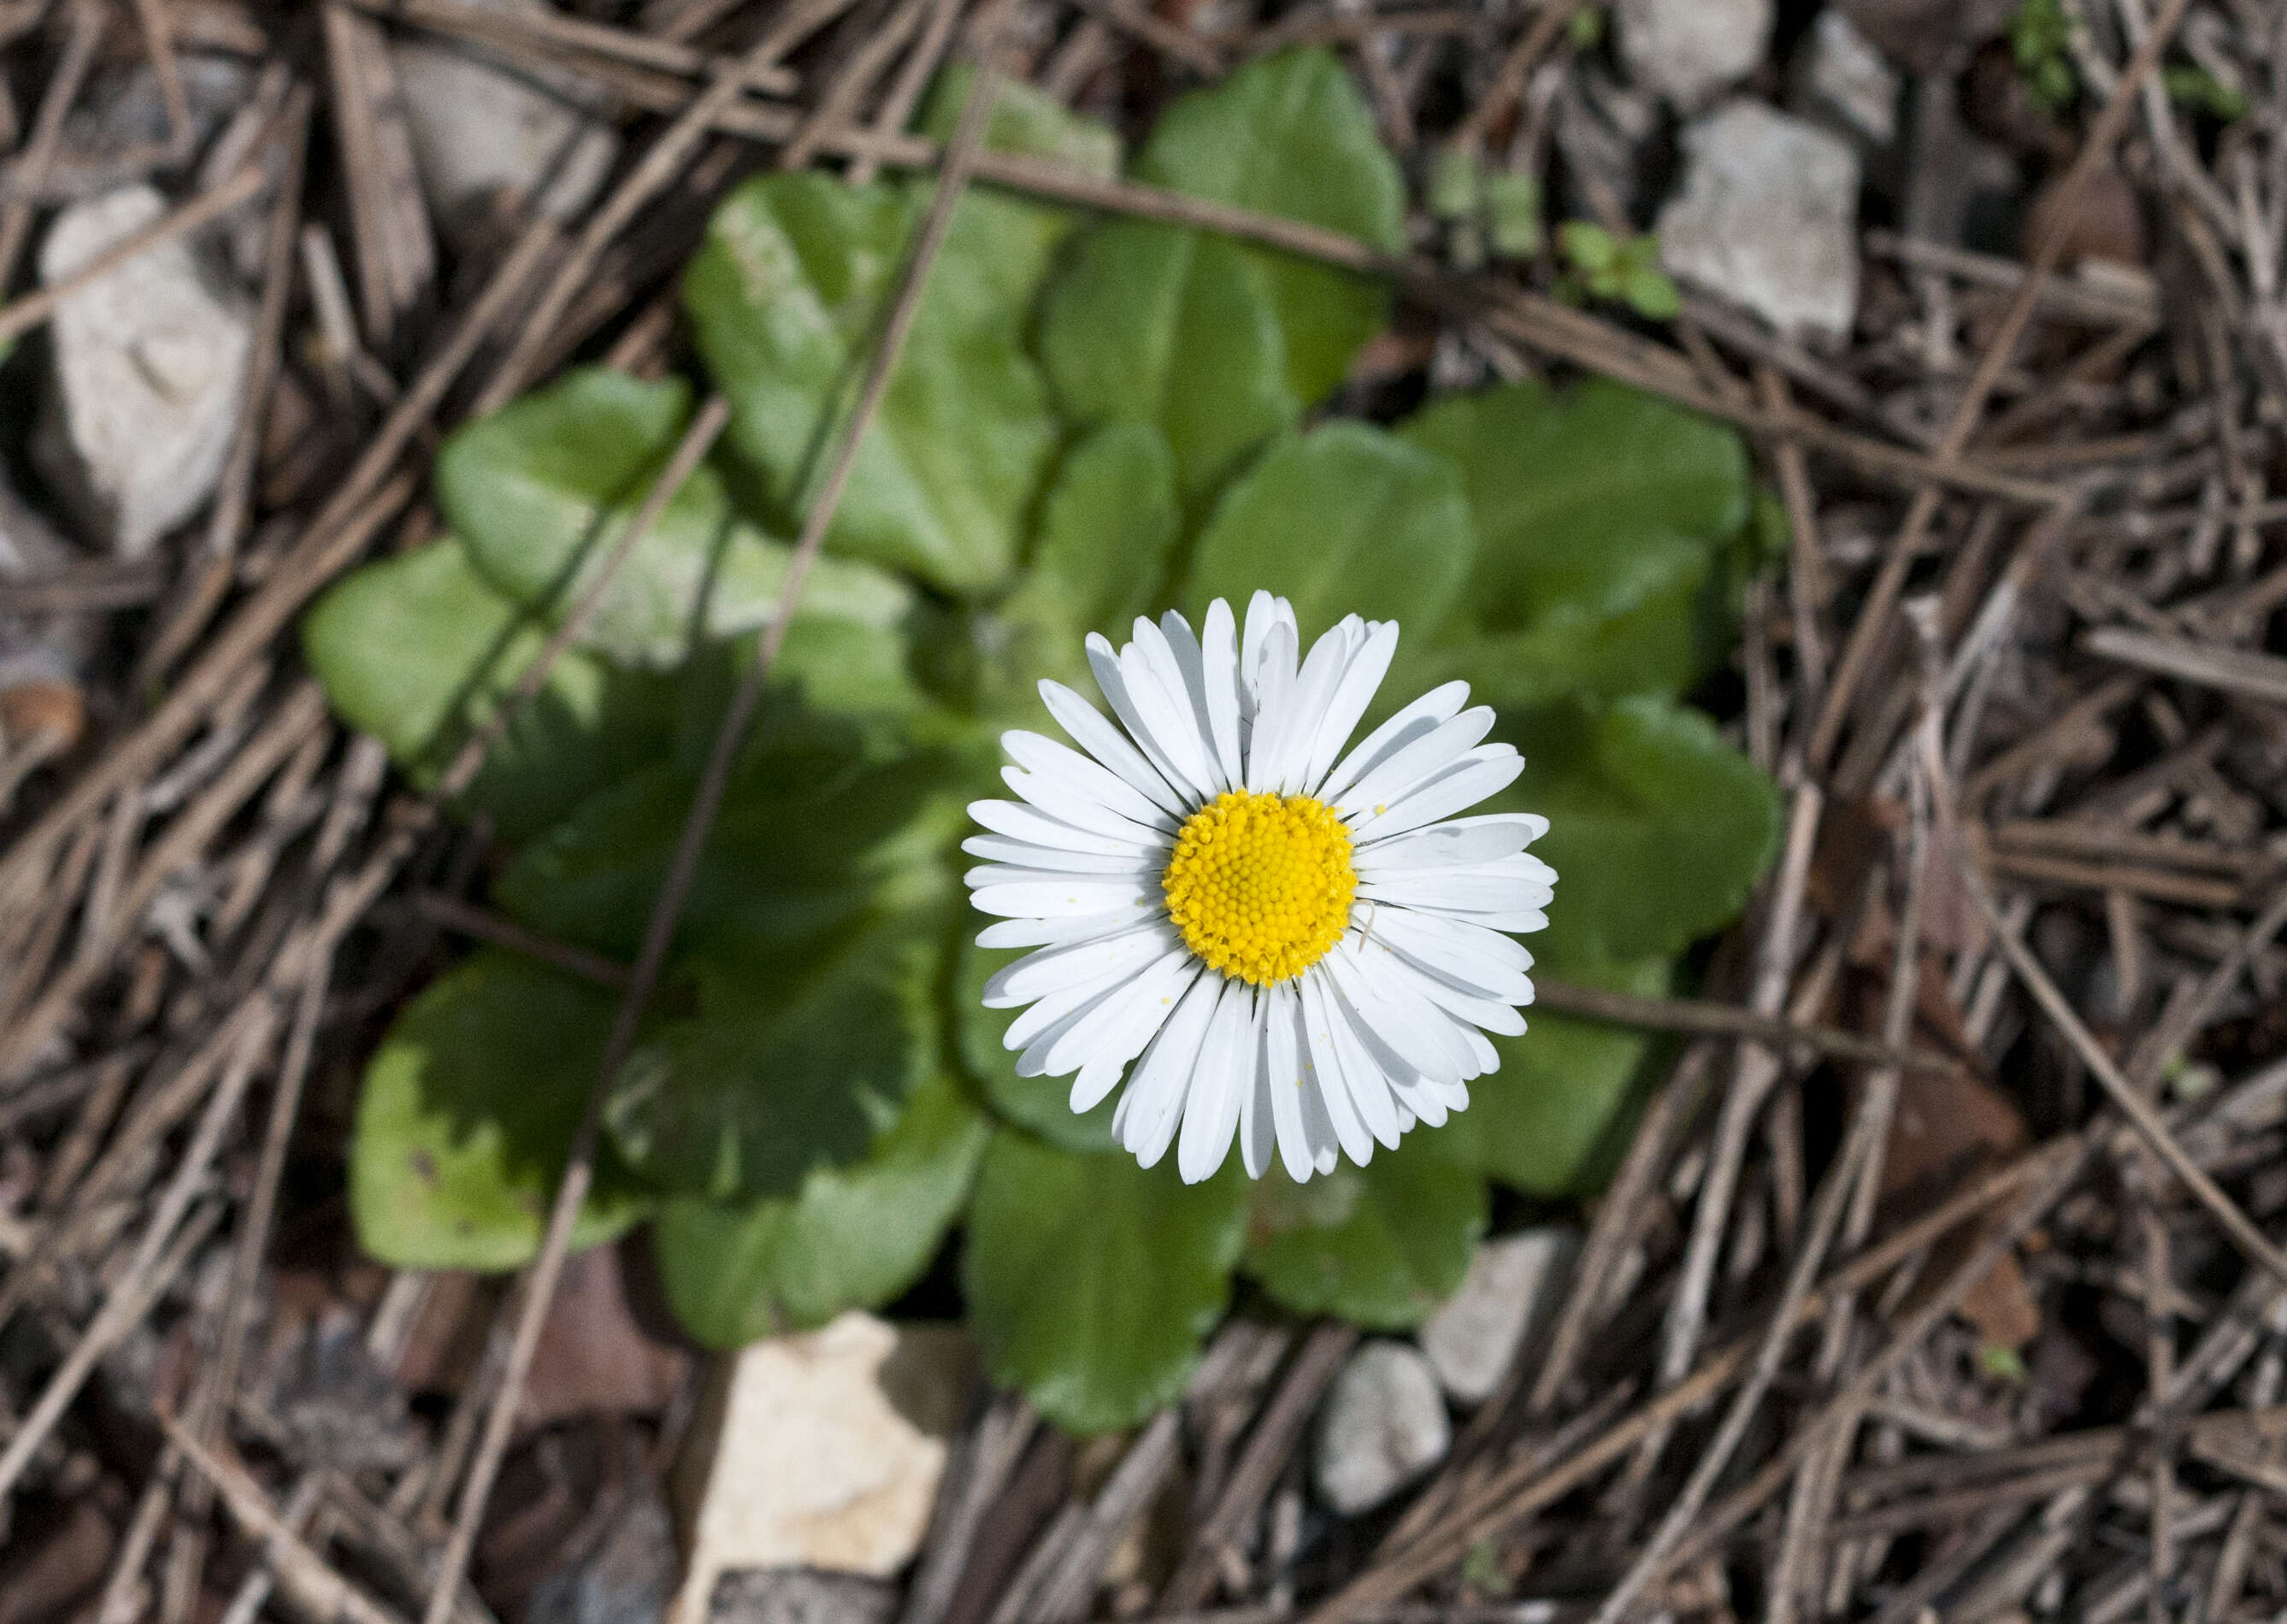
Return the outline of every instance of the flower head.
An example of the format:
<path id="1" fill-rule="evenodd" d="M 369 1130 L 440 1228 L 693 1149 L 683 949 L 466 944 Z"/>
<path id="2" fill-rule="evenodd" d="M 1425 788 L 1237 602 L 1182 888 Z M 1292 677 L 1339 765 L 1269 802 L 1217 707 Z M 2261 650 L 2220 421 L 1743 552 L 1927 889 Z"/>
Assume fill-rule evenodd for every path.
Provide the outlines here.
<path id="1" fill-rule="evenodd" d="M 1555 871 L 1524 849 L 1548 827 L 1533 814 L 1454 816 L 1513 782 L 1523 764 L 1512 746 L 1483 743 L 1494 718 L 1458 681 L 1431 690 L 1348 748 L 1391 661 L 1399 628 L 1349 616 L 1302 652 L 1292 604 L 1257 591 L 1241 632 L 1226 601 L 1212 603 L 1198 635 L 1181 614 L 1139 620 L 1123 648 L 1091 635 L 1088 657 L 1116 722 L 1060 683 L 1041 683 L 1047 708 L 1080 749 L 1020 729 L 1002 736 L 1015 800 L 979 800 L 969 810 L 985 830 L 963 847 L 985 862 L 966 875 L 977 910 L 1001 918 L 977 938 L 984 948 L 1036 948 L 987 981 L 987 1006 L 1021 1009 L 1004 1037 L 1022 1076 L 1073 1076 L 1072 1109 L 1090 1111 L 1127 1079 L 1112 1123 L 1119 1142 L 1148 1168 L 1175 1146 L 1184 1181 L 1206 1179 L 1223 1163 L 1235 1135 L 1250 1176 L 1267 1171 L 1274 1150 L 1296 1181 L 1333 1170 L 1341 1153 L 1361 1164 L 1420 1122 L 1436 1127 L 1468 1103 L 1468 1083 L 1500 1063 L 1485 1033 L 1522 1034 L 1531 956 L 1506 934 L 1544 927 Z"/>

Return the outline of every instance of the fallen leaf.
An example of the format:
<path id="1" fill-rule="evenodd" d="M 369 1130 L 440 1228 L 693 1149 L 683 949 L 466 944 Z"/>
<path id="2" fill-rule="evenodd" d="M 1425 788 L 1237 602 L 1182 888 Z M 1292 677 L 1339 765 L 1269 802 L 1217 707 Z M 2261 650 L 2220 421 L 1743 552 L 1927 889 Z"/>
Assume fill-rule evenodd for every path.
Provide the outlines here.
<path id="1" fill-rule="evenodd" d="M 630 1310 L 617 1246 L 594 1247 L 566 1262 L 534 1356 L 520 1422 L 534 1428 L 580 1414 L 647 1415 L 665 1409 L 680 1388 L 687 1362 L 683 1351 L 646 1335 Z"/>

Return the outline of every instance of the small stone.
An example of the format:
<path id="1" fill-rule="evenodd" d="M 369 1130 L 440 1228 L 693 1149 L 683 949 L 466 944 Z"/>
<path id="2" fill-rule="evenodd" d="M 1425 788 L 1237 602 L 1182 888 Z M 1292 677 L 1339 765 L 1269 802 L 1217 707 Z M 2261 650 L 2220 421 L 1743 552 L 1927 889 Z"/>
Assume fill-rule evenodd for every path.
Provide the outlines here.
<path id="1" fill-rule="evenodd" d="M 854 1311 L 812 1332 L 764 1339 L 726 1360 L 719 1369 L 678 1469 L 675 1494 L 692 1551 L 674 1618 L 680 1624 L 701 1624 L 719 1574 L 740 1569 L 797 1567 L 887 1577 L 905 1565 L 919 1549 L 942 1473 L 949 1439 L 964 1415 L 974 1358 L 965 1336 L 950 1326 L 892 1325 Z"/>
<path id="2" fill-rule="evenodd" d="M 252 343 L 248 307 L 189 241 L 178 238 L 140 253 L 60 302 L 49 326 L 54 371 L 31 445 L 35 460 L 79 519 L 123 556 L 139 556 L 206 501 L 220 473 L 236 424 Z M 161 219 L 168 206 L 156 190 L 136 184 L 71 205 L 57 217 L 41 248 L 39 269 L 44 284 L 56 285 L 116 243 Z"/>
<path id="3" fill-rule="evenodd" d="M 618 157 L 619 139 L 610 124 L 582 108 L 574 83 L 546 83 L 473 48 L 425 39 L 400 42 L 392 51 L 406 106 L 415 161 L 437 225 L 447 242 L 463 254 L 482 247 L 508 222 L 527 209 L 558 220 L 574 215 L 596 193 Z M 535 10 L 507 0 L 486 0 L 494 9 Z"/>
<path id="4" fill-rule="evenodd" d="M 1581 1243 L 1578 1231 L 1553 1225 L 1481 1243 L 1460 1286 L 1420 1330 L 1420 1345 L 1447 1393 L 1458 1402 L 1474 1406 L 1492 1396 L 1522 1347 L 1542 1334 L 1562 1304 Z"/>
<path id="5" fill-rule="evenodd" d="M 183 51 L 175 62 L 191 120 L 187 138 L 173 130 L 156 72 L 146 60 L 99 77 L 64 125 L 57 153 L 43 180 L 43 193 L 51 199 L 84 197 L 108 190 L 147 169 L 151 153 L 179 140 L 183 153 L 199 153 L 253 96 L 257 70 L 239 57 Z"/>
<path id="6" fill-rule="evenodd" d="M 1848 335 L 1856 312 L 1859 272 L 1855 228 L 1861 165 L 1855 151 L 1839 138 L 1753 99 L 1737 99 L 1690 124 L 1682 137 L 1688 161 L 1682 192 L 1662 209 L 1657 225 L 1664 262 L 1672 274 L 1757 313 L 1783 334 L 1839 340 Z"/>
<path id="7" fill-rule="evenodd" d="M 1661 96 L 1680 111 L 1692 112 L 1753 71 L 1763 59 L 1773 20 L 1774 0 L 1618 0 L 1616 7 L 1620 59 L 1638 83 Z"/>
<path id="8" fill-rule="evenodd" d="M 1901 80 L 1896 71 L 1842 11 L 1829 9 L 1820 12 L 1795 58 L 1795 106 L 1804 115 L 1832 124 L 1838 131 L 1877 148 L 1887 147 L 1895 138 Z"/>
<path id="9" fill-rule="evenodd" d="M 647 1475 L 637 1474 L 635 1490 L 602 1543 L 574 1566 L 550 1575 L 537 1586 L 525 1609 L 525 1618 L 558 1624 L 656 1624 L 672 1595 L 677 1566 L 671 1518 Z"/>
<path id="10" fill-rule="evenodd" d="M 1376 1506 L 1444 1456 L 1451 1442 L 1450 1423 L 1436 1375 L 1427 1359 L 1408 1344 L 1383 1340 L 1367 1343 L 1354 1352 L 1332 1385 L 1319 1416 L 1315 1468 L 1318 1491 L 1339 1513 L 1355 1515 Z"/>
<path id="11" fill-rule="evenodd" d="M 705 1624 L 890 1624 L 898 1603 L 898 1588 L 889 1581 L 854 1574 L 823 1573 L 802 1567 L 724 1572 L 716 1584 Z"/>

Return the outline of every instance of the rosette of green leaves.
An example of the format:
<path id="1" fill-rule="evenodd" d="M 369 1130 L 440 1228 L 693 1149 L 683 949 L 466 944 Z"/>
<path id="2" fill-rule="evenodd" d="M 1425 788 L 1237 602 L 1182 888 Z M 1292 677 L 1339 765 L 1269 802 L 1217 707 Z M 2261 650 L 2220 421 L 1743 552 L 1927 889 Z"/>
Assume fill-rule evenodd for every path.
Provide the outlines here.
<path id="1" fill-rule="evenodd" d="M 929 1268 L 958 1223 L 967 1315 L 993 1372 L 1075 1431 L 1123 1427 L 1178 1393 L 1240 1278 L 1291 1311 L 1408 1326 L 1453 1289 L 1485 1223 L 1492 1183 L 1553 1197 L 1592 1189 L 1625 1129 L 1651 1045 L 1634 1033 L 1534 1013 L 1465 1115 L 1305 1186 L 1224 1173 L 1194 1188 L 1112 1147 L 1108 1105 L 1075 1117 L 1060 1081 L 1019 1078 L 977 991 L 1001 956 L 977 950 L 957 880 L 966 800 L 995 792 L 1000 728 L 1039 725 L 1038 678 L 1086 682 L 1084 635 L 1262 587 L 1287 595 L 1312 628 L 1354 611 L 1404 626 L 1389 703 L 1459 675 L 1493 705 L 1529 768 L 1507 800 L 1548 815 L 1558 899 L 1532 949 L 1549 974 L 1657 994 L 1685 947 L 1729 919 L 1769 858 L 1773 791 L 1683 697 L 1729 650 L 1730 599 L 1755 558 L 1745 451 L 1730 431 L 1618 385 L 1515 386 L 1436 401 L 1393 428 L 1323 414 L 1357 352 L 1388 319 L 1386 287 L 1261 247 L 1153 221 L 1087 218 L 977 185 L 962 199 L 730 787 L 635 1052 L 606 1084 L 605 1158 L 576 1242 L 599 1242 L 648 1218 L 666 1293 L 693 1336 L 720 1346 L 892 1301 Z M 925 178 L 752 180 L 720 208 L 684 286 L 704 377 L 732 406 L 725 439 L 607 579 L 601 572 L 692 415 L 694 387 L 581 370 L 451 437 L 436 471 L 447 539 L 353 572 L 307 618 L 305 644 L 336 706 L 424 784 L 505 699 L 549 635 L 592 597 L 571 645 L 462 800 L 501 842 L 491 905 L 534 933 L 610 960 L 633 957 L 734 677 L 777 603 L 796 532 L 930 193 Z M 367 1071 L 352 1163 L 352 1200 L 368 1250 L 401 1266 L 511 1268 L 526 1260 L 603 1052 L 617 990 L 487 949 L 408 1003 Z M 1126 169 L 1135 179 L 1317 224 L 1387 250 L 1404 244 L 1400 175 L 1336 58 L 1301 50 L 1259 60 L 1171 106 Z M 1018 85 L 1001 92 L 988 139 L 1104 176 L 1121 167 L 1112 137 Z M 967 89 L 954 74 L 932 94 L 922 128 L 942 137 Z"/>

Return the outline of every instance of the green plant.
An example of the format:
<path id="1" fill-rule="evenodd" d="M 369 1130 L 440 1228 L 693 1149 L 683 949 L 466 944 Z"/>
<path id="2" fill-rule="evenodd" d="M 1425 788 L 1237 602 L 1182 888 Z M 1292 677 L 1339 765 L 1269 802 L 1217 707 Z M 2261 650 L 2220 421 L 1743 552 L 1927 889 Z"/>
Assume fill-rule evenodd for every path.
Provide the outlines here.
<path id="1" fill-rule="evenodd" d="M 2016 64 L 2036 101 L 2051 113 L 2061 112 L 2073 104 L 2078 94 L 2078 82 L 2069 56 L 2074 23 L 2060 0 L 2021 0 L 2010 17 L 2008 36 Z"/>
<path id="2" fill-rule="evenodd" d="M 1559 294 L 1577 301 L 1584 296 L 1625 304 L 1648 319 L 1667 320 L 1681 311 L 1681 298 L 1673 282 L 1660 268 L 1658 238 L 1646 233 L 1621 240 L 1599 225 L 1578 220 L 1567 222 L 1559 228 L 1557 243 L 1570 271 L 1559 285 Z"/>
<path id="3" fill-rule="evenodd" d="M 1151 221 L 1094 221 L 981 188 L 961 201 L 883 409 L 804 593 L 761 718 L 738 763 L 635 1058 L 608 1089 L 604 1161 L 578 1239 L 598 1242 L 648 1218 L 668 1297 L 695 1336 L 722 1346 L 894 1299 L 963 1224 L 967 1313 L 993 1370 L 1074 1430 L 1124 1426 L 1176 1392 L 1239 1274 L 1285 1305 L 1393 1327 L 1418 1321 L 1461 1278 L 1497 1181 L 1550 1197 L 1596 1186 L 1650 1047 L 1635 1033 L 1538 1014 L 1449 1126 L 1304 1187 L 1225 1173 L 1190 1189 L 1110 1148 L 1110 1105 L 1075 1117 L 1062 1084 L 1018 1076 L 976 990 L 998 963 L 958 900 L 966 802 L 996 791 L 1001 729 L 1040 724 L 1039 678 L 1088 683 L 1082 635 L 1163 608 L 1265 587 L 1291 596 L 1309 631 L 1351 611 L 1404 623 L 1393 695 L 1466 677 L 1531 759 L 1509 800 L 1552 816 L 1542 850 L 1563 876 L 1551 929 L 1531 943 L 1550 974 L 1656 994 L 1685 946 L 1729 920 L 1769 858 L 1773 790 L 1680 696 L 1724 654 L 1751 506 L 1745 453 L 1732 431 L 1605 382 L 1439 399 L 1393 430 L 1349 420 L 1303 427 L 1389 314 L 1383 287 L 1272 251 Z M 541 935 L 621 962 L 633 957 L 727 693 L 782 585 L 792 533 L 929 185 L 787 174 L 750 181 L 721 207 L 685 292 L 707 378 L 734 406 L 726 440 L 634 549 L 589 626 L 463 800 L 503 845 L 491 905 Z M 307 618 L 305 648 L 336 705 L 423 784 L 526 669 L 647 489 L 692 414 L 691 386 L 581 370 L 453 436 L 436 469 L 445 539 L 349 576 Z M 403 1266 L 508 1269 L 529 1259 L 618 995 L 531 960 L 483 950 L 407 1005 L 368 1070 L 350 1169 L 366 1247 Z M 1154 183 L 1304 219 L 1395 249 L 1403 227 L 1398 173 L 1336 59 L 1305 50 L 1259 61 L 1170 108 L 1128 170 Z M 989 138 L 1109 174 L 1120 164 L 1108 134 L 1017 87 L 1002 93 Z M 955 75 L 924 112 L 942 134 L 966 89 Z"/>
<path id="4" fill-rule="evenodd" d="M 2244 91 L 2225 83 L 2208 69 L 2190 63 L 2172 63 L 2162 69 L 2164 84 L 2171 101 L 2195 112 L 2204 113 L 2227 124 L 2244 117 L 2251 111 L 2251 103 Z"/>

